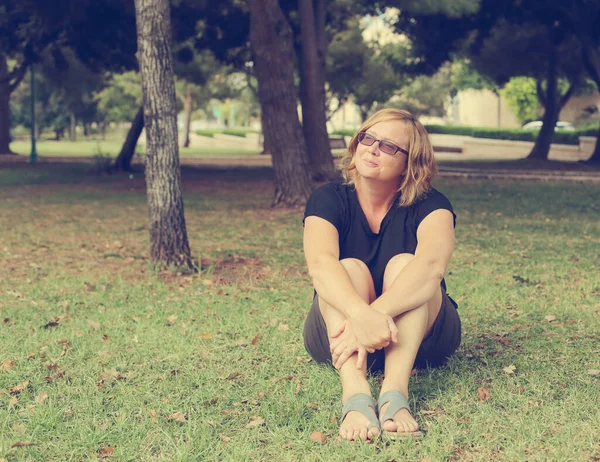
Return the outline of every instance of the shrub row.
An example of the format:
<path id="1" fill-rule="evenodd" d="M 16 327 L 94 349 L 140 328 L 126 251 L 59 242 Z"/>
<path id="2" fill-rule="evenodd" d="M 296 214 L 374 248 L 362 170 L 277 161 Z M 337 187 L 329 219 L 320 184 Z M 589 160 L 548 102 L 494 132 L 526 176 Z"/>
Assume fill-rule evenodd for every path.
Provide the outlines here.
<path id="1" fill-rule="evenodd" d="M 538 130 L 508 129 L 486 128 L 478 127 L 443 125 L 425 125 L 429 134 L 443 134 L 467 136 L 478 138 L 497 139 L 519 141 L 535 141 L 538 135 Z M 589 127 L 587 128 L 573 131 L 559 130 L 555 131 L 552 142 L 558 144 L 579 145 L 579 136 L 596 136 L 599 128 Z M 331 133 L 334 135 L 353 136 L 356 132 L 353 130 L 337 130 Z"/>
<path id="2" fill-rule="evenodd" d="M 259 133 L 255 130 L 243 129 L 201 129 L 194 132 L 197 134 L 203 136 L 210 137 L 214 137 L 214 134 L 222 134 L 241 137 L 245 137 L 249 133 Z"/>

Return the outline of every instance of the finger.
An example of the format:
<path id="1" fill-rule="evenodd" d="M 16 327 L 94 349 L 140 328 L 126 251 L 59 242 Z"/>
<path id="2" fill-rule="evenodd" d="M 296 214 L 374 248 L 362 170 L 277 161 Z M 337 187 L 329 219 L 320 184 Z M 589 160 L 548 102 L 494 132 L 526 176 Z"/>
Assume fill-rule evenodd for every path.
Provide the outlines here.
<path id="1" fill-rule="evenodd" d="M 335 355 L 338 357 L 341 356 L 348 346 L 347 343 L 340 343 L 342 344 L 338 345 L 332 354 L 332 356 Z"/>
<path id="2" fill-rule="evenodd" d="M 367 351 L 363 348 L 359 348 L 358 351 L 358 357 L 356 365 L 357 369 L 361 369 L 366 366 L 367 355 Z"/>
<path id="3" fill-rule="evenodd" d="M 341 368 L 348 359 L 356 350 L 356 349 L 351 347 L 347 347 L 340 356 L 336 362 L 336 367 L 337 369 L 341 369 Z"/>
<path id="4" fill-rule="evenodd" d="M 391 341 L 397 343 L 398 341 L 398 329 L 393 320 L 390 316 L 388 319 L 388 323 L 391 335 Z"/>
<path id="5" fill-rule="evenodd" d="M 333 339 L 333 337 L 330 341 L 330 351 L 332 352 L 338 347 L 341 342 L 341 339 L 337 338 L 338 339 Z"/>
<path id="6" fill-rule="evenodd" d="M 338 327 L 332 331 L 331 336 L 333 338 L 335 338 L 339 336 L 343 332 L 344 332 L 346 325 L 346 321 L 345 321 L 341 324 Z"/>

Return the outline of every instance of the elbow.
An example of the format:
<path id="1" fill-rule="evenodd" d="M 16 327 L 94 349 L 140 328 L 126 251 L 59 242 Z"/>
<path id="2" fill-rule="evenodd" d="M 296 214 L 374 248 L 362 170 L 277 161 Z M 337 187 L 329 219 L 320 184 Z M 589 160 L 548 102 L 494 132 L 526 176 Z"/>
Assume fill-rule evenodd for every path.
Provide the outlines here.
<path id="1" fill-rule="evenodd" d="M 427 264 L 430 271 L 429 272 L 433 279 L 437 280 L 437 281 L 441 282 L 445 275 L 446 269 L 446 265 L 441 259 L 432 257 L 428 259 Z"/>
<path id="2" fill-rule="evenodd" d="M 308 271 L 309 275 L 313 280 L 318 277 L 318 275 L 322 273 L 325 266 L 327 266 L 328 261 L 331 260 L 331 257 L 327 255 L 322 255 L 313 259 L 308 265 Z"/>

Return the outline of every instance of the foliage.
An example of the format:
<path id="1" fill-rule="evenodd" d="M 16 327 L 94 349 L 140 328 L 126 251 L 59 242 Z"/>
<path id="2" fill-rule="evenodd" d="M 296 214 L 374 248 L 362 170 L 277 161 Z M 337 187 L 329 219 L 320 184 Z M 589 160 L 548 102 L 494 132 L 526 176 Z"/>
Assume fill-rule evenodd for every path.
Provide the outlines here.
<path id="1" fill-rule="evenodd" d="M 541 107 L 538 97 L 535 78 L 527 77 L 512 77 L 500 91 L 500 93 L 506 100 L 509 106 L 522 124 L 539 118 Z"/>
<path id="2" fill-rule="evenodd" d="M 99 92 L 95 95 L 101 119 L 106 123 L 121 122 L 131 122 L 142 103 L 142 93 L 139 73 L 134 71 L 130 71 L 120 74 L 112 74 L 108 80 L 104 89 Z"/>
<path id="3" fill-rule="evenodd" d="M 449 125 L 428 125 L 424 125 L 429 134 L 444 134 L 466 136 L 481 138 L 520 141 L 534 141 L 537 137 L 538 131 L 533 130 L 513 129 L 505 129 Z M 552 143 L 575 145 L 579 145 L 579 136 L 595 136 L 597 132 L 597 128 L 590 127 L 585 129 L 572 131 L 560 130 L 556 130 L 552 139 Z M 336 130 L 331 134 L 346 136 L 354 136 L 356 132 L 352 130 Z"/>
<path id="4" fill-rule="evenodd" d="M 437 117 L 445 117 L 446 113 L 446 109 L 450 96 L 455 93 L 452 80 L 452 67 L 451 63 L 445 63 L 436 73 L 431 76 L 424 75 L 416 77 L 407 85 L 398 90 L 387 106 L 396 107 L 407 110 L 416 116 L 426 115 Z"/>

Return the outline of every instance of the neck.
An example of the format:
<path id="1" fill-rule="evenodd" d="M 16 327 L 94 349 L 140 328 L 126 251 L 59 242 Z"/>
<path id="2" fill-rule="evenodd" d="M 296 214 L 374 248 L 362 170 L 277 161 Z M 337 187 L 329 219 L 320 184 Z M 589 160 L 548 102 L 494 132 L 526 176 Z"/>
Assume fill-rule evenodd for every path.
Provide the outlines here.
<path id="1" fill-rule="evenodd" d="M 375 211 L 385 210 L 386 211 L 390 209 L 398 196 L 399 185 L 396 183 L 385 183 L 369 181 L 361 177 L 357 178 L 356 186 L 357 194 L 361 205 L 366 206 Z"/>

